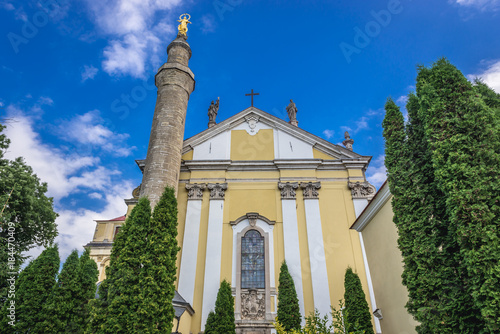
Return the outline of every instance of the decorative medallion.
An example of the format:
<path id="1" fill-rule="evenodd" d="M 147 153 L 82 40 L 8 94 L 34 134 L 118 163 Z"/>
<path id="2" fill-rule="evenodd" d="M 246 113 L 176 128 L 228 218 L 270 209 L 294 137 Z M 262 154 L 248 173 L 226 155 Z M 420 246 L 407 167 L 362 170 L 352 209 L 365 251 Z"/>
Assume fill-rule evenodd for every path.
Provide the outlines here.
<path id="1" fill-rule="evenodd" d="M 227 190 L 227 183 L 210 183 L 208 184 L 208 188 L 211 192 L 210 195 L 210 199 L 224 199 L 225 195 L 225 190 Z"/>
<path id="2" fill-rule="evenodd" d="M 265 319 L 265 292 L 259 292 L 253 289 L 250 289 L 246 291 L 242 291 L 241 296 L 241 313 L 242 319 L 261 320 Z"/>
<path id="3" fill-rule="evenodd" d="M 200 184 L 196 183 L 193 184 L 189 183 L 185 186 L 188 191 L 188 200 L 202 200 L 203 196 L 203 191 L 206 187 L 205 183 Z"/>
<path id="4" fill-rule="evenodd" d="M 133 198 L 139 198 L 141 189 L 142 183 L 132 191 L 132 194 Z"/>
<path id="5" fill-rule="evenodd" d="M 278 182 L 278 187 L 281 191 L 281 198 L 284 199 L 294 199 L 296 198 L 296 194 L 295 190 L 298 189 L 298 185 L 299 186 L 297 182 L 285 182 L 287 183 Z"/>
<path id="6" fill-rule="evenodd" d="M 300 184 L 300 185 L 303 190 L 303 195 L 304 199 L 317 199 L 319 194 L 317 190 L 321 188 L 321 186 L 320 182 L 309 182 L 305 183 L 305 182 Z"/>
<path id="7" fill-rule="evenodd" d="M 251 227 L 255 227 L 258 217 L 259 219 L 259 214 L 257 213 L 247 213 L 247 218 Z"/>
<path id="8" fill-rule="evenodd" d="M 366 181 L 365 182 L 361 182 L 357 181 L 358 182 L 348 182 L 348 185 L 351 190 L 353 199 L 366 199 L 371 200 L 375 194 L 376 190 L 376 188 L 372 185 Z"/>
<path id="9" fill-rule="evenodd" d="M 258 122 L 259 121 L 259 117 L 255 115 L 252 114 L 245 117 L 245 119 L 250 129 L 246 131 L 251 135 L 255 135 L 258 131 L 255 130 Z"/>

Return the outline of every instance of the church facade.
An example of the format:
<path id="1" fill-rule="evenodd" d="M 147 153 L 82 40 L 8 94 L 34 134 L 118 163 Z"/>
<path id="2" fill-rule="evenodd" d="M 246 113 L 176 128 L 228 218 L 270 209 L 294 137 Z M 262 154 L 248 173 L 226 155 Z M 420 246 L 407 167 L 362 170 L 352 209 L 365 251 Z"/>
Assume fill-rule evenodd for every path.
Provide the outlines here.
<path id="1" fill-rule="evenodd" d="M 126 201 L 128 215 L 140 196 L 148 196 L 154 206 L 166 184 L 177 189 L 178 211 L 178 243 L 181 248 L 177 260 L 177 291 L 195 312 L 185 312 L 180 321 L 179 331 L 186 334 L 203 332 L 208 313 L 213 310 L 221 280 L 226 280 L 231 284 L 235 301 L 235 314 L 237 333 L 273 333 L 272 324 L 276 316 L 279 271 L 282 262 L 286 261 L 296 287 L 301 312 L 304 317 L 317 308 L 322 315 L 329 314 L 331 305 L 338 307 L 338 301 L 344 297 L 344 272 L 349 266 L 359 275 L 371 312 L 376 310 L 374 293 L 365 252 L 358 231 L 350 228 L 375 194 L 375 188 L 366 181 L 365 171 L 372 157 L 359 155 L 353 151 L 353 141 L 347 137 L 343 148 L 299 128 L 294 109 L 288 122 L 252 106 L 217 124 L 211 117 L 208 129 L 183 141 L 185 115 L 190 94 L 194 89 L 194 75 L 188 67 L 191 52 L 186 35 L 181 32 L 168 48 L 168 61 L 159 69 L 156 79 L 158 94 L 147 158 L 136 162 L 143 173 L 143 182 Z M 87 246 L 100 269 L 99 280 L 104 280 L 114 236 L 125 221 L 126 216 L 98 221 L 93 240 Z M 373 315 L 373 325 L 377 334 L 382 332 L 379 318 Z"/>

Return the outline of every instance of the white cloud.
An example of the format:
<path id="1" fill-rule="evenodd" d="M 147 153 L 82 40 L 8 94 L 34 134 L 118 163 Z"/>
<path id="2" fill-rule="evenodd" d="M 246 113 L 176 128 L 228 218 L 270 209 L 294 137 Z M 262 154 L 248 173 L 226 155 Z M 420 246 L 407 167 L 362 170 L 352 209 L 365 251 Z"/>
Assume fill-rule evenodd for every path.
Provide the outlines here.
<path id="1" fill-rule="evenodd" d="M 129 181 L 123 181 L 107 189 L 106 195 L 102 200 L 105 204 L 104 208 L 99 211 L 84 209 L 73 208 L 69 209 L 56 209 L 60 216 L 56 219 L 59 233 L 55 240 L 59 245 L 60 256 L 63 263 L 73 249 L 77 249 L 79 252 L 83 252 L 83 246 L 92 240 L 96 225 L 94 220 L 105 219 L 110 219 L 124 215 L 127 209 L 123 199 L 130 197 L 133 187 Z M 39 247 L 31 250 L 26 254 L 36 258 L 44 249 Z"/>
<path id="2" fill-rule="evenodd" d="M 361 118 L 356 121 L 355 122 L 356 127 L 354 128 L 352 128 L 348 126 L 341 126 L 341 128 L 343 131 L 347 131 L 351 134 L 355 134 L 364 129 L 368 129 L 369 127 L 368 120 L 369 122 L 369 117 L 363 116 Z"/>
<path id="3" fill-rule="evenodd" d="M 103 70 L 111 75 L 124 74 L 136 77 L 143 77 L 147 66 L 155 63 L 160 59 L 159 54 L 165 50 L 167 37 L 175 32 L 174 25 L 166 23 L 165 17 L 168 11 L 180 4 L 182 0 L 122 0 L 102 1 L 87 0 L 90 16 L 103 34 L 108 36 L 110 40 L 109 45 L 104 48 Z"/>
<path id="4" fill-rule="evenodd" d="M 408 100 L 408 96 L 404 95 L 402 96 L 400 96 L 395 102 L 400 105 L 402 104 L 404 105 L 406 104 Z"/>
<path id="5" fill-rule="evenodd" d="M 385 155 L 379 155 L 376 159 L 372 161 L 366 172 L 367 176 L 367 180 L 372 184 L 378 189 L 384 183 L 387 178 L 387 171 L 385 165 L 384 166 Z"/>
<path id="6" fill-rule="evenodd" d="M 10 11 L 15 9 L 14 5 L 12 3 L 6 2 L 0 2 L 0 7 L 6 10 Z"/>
<path id="7" fill-rule="evenodd" d="M 72 193 L 82 191 L 83 189 L 104 190 L 110 186 L 112 177 L 118 175 L 119 171 L 99 166 L 100 159 L 96 157 L 84 155 L 77 152 L 66 154 L 60 149 L 43 143 L 38 134 L 34 131 L 33 126 L 34 118 L 24 115 L 21 110 L 11 106 L 7 108 L 7 117 L 15 120 L 9 123 L 5 131 L 6 135 L 11 139 L 11 144 L 6 154 L 6 158 L 13 159 L 19 156 L 24 157 L 26 163 L 32 167 L 34 171 L 42 181 L 48 183 L 48 195 L 54 197 L 56 203 Z"/>
<path id="8" fill-rule="evenodd" d="M 80 150 L 84 150 L 90 151 L 94 148 L 99 148 L 116 156 L 124 157 L 130 155 L 135 148 L 126 146 L 125 142 L 129 135 L 114 132 L 107 127 L 103 125 L 104 121 L 101 117 L 98 110 L 93 110 L 81 115 L 77 115 L 68 121 L 63 121 L 59 127 L 58 132 L 61 138 L 71 142 L 78 143 Z"/>
<path id="9" fill-rule="evenodd" d="M 99 70 L 93 66 L 91 64 L 90 66 L 84 65 L 84 68 L 81 74 L 82 78 L 82 80 L 80 81 L 84 82 L 89 79 L 93 79 L 97 74 Z"/>
<path id="10" fill-rule="evenodd" d="M 495 8 L 500 4 L 500 0 L 455 0 L 456 3 L 462 6 L 471 7 L 471 6 L 480 8 L 481 9 Z"/>
<path id="11" fill-rule="evenodd" d="M 94 219 L 109 219 L 123 215 L 127 211 L 123 199 L 129 197 L 134 187 L 132 181 L 119 178 L 120 172 L 100 165 L 100 159 L 80 152 L 66 153 L 63 150 L 44 143 L 33 127 L 35 118 L 27 115 L 19 108 L 9 105 L 7 109 L 7 116 L 16 120 L 7 124 L 5 134 L 12 140 L 9 149 L 5 156 L 11 160 L 19 156 L 24 157 L 27 164 L 31 166 L 41 180 L 48 183 L 48 196 L 54 197 L 55 209 L 60 215 L 56 220 L 58 226 L 59 236 L 55 239 L 59 246 L 61 259 L 63 262 L 73 249 L 83 250 L 82 246 L 92 240 L 95 224 Z M 74 202 L 68 206 L 61 203 L 61 199 L 76 194 L 87 194 L 88 197 L 100 199 L 104 205 L 102 210 L 96 211 L 74 206 Z M 43 248 L 35 248 L 26 254 L 35 257 L 41 253 Z M 98 135 L 88 140 L 100 140 Z M 87 115 L 87 119 L 92 119 L 92 115 Z M 103 192 L 104 196 L 95 191 Z M 80 118 L 85 119 L 85 114 Z"/>
<path id="12" fill-rule="evenodd" d="M 469 80 L 473 80 L 477 77 L 481 78 L 489 87 L 493 89 L 500 94 L 500 59 L 499 59 L 492 62 L 490 62 L 486 69 L 480 73 L 468 75 Z"/>
<path id="13" fill-rule="evenodd" d="M 328 139 L 332 138 L 334 136 L 335 132 L 334 130 L 327 129 L 323 131 L 323 135 Z"/>
<path id="14" fill-rule="evenodd" d="M 202 25 L 201 30 L 203 33 L 207 33 L 214 32 L 215 30 L 215 20 L 213 16 L 214 15 L 208 14 L 203 16 L 202 15 L 201 21 Z"/>

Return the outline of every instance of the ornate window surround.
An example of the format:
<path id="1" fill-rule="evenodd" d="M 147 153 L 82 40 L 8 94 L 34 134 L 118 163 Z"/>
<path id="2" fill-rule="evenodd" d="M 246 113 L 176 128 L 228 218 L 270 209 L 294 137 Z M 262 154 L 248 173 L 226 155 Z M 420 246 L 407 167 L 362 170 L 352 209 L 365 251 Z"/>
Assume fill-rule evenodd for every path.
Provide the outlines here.
<path id="1" fill-rule="evenodd" d="M 276 296 L 274 265 L 274 246 L 273 231 L 275 222 L 268 219 L 256 213 L 247 213 L 247 214 L 229 223 L 232 225 L 233 233 L 232 286 L 235 293 L 235 317 L 236 323 L 242 323 L 268 324 L 274 320 L 275 310 L 271 310 L 271 298 L 275 298 L 275 306 L 277 302 Z M 256 289 L 258 294 L 264 294 L 265 302 L 265 314 L 264 319 L 255 320 L 249 319 L 242 319 L 242 293 L 250 293 L 252 289 L 241 289 L 241 238 L 250 230 L 256 230 L 264 237 L 265 257 L 265 289 Z"/>

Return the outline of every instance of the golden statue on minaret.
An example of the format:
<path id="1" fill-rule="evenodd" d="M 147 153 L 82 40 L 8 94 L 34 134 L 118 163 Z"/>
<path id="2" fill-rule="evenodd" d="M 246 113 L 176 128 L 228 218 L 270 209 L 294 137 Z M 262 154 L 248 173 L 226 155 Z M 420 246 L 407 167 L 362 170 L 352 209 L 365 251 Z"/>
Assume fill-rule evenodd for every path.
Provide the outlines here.
<path id="1" fill-rule="evenodd" d="M 187 24 L 192 22 L 189 21 L 189 20 L 191 16 L 189 14 L 185 13 L 185 14 L 180 15 L 178 22 L 180 22 L 179 26 L 178 27 L 178 33 L 183 35 L 187 37 L 187 30 L 188 32 Z"/>

